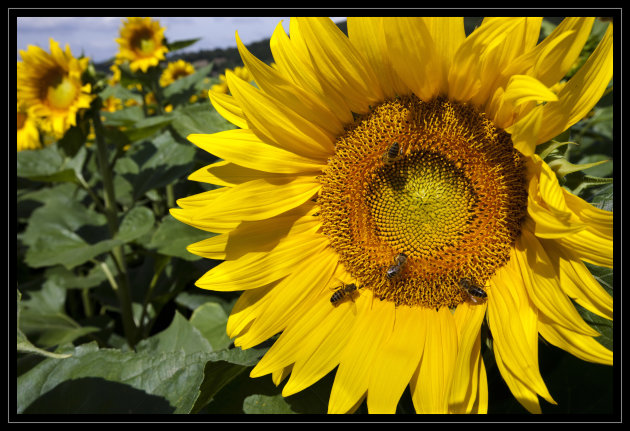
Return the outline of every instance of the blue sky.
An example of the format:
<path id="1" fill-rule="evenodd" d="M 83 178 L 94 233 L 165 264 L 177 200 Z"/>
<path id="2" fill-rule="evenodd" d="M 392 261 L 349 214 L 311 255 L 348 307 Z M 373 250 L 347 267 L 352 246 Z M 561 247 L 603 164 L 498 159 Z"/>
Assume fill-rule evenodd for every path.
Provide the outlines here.
<path id="1" fill-rule="evenodd" d="M 114 56 L 118 48 L 115 40 L 124 17 L 17 17 L 17 61 L 21 60 L 19 50 L 26 50 L 29 44 L 39 46 L 49 52 L 49 38 L 54 38 L 63 48 L 68 43 L 74 56 L 83 54 L 90 57 L 95 62 L 102 62 Z M 186 50 L 195 51 L 201 49 L 208 49 L 234 47 L 236 30 L 245 44 L 269 38 L 278 23 L 282 20 L 288 34 L 288 17 L 152 17 L 158 20 L 162 26 L 166 28 L 165 35 L 169 41 L 174 41 L 197 38 L 202 39 Z M 333 21 L 341 21 L 346 18 L 333 17 Z"/>

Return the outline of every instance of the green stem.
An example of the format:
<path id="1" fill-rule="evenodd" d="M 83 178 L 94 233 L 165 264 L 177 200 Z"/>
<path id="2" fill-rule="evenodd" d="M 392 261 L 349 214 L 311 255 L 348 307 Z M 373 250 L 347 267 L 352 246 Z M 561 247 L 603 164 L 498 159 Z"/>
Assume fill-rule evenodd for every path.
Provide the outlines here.
<path id="1" fill-rule="evenodd" d="M 104 139 L 103 127 L 100 118 L 100 110 L 98 104 L 94 109 L 93 117 L 93 121 L 97 147 L 97 159 L 105 191 L 105 212 L 111 236 L 113 239 L 118 231 L 118 223 L 115 194 L 112 175 L 108 165 L 107 148 Z M 118 282 L 117 286 L 112 285 L 118 297 L 121 310 L 124 331 L 128 343 L 132 348 L 137 340 L 137 329 L 133 319 L 132 304 L 129 286 L 130 287 L 123 250 L 123 245 L 112 248 L 112 253 L 118 272 Z"/>

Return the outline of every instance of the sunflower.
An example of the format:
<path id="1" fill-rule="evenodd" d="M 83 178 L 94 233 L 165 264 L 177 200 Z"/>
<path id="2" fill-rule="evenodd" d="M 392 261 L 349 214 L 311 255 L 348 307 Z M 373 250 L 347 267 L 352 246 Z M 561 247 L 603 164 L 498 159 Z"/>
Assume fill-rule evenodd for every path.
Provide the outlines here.
<path id="1" fill-rule="evenodd" d="M 22 104 L 29 109 L 29 114 L 42 120 L 42 128 L 52 133 L 59 139 L 71 126 L 76 125 L 76 116 L 78 111 L 83 108 L 88 108 L 94 96 L 89 94 L 91 90 L 90 84 L 82 85 L 81 76 L 89 62 L 89 58 L 74 59 L 68 44 L 63 52 L 57 42 L 50 38 L 50 54 L 39 47 L 29 45 L 27 51 L 20 50 L 20 55 L 23 61 L 17 63 L 17 93 L 18 103 Z"/>
<path id="2" fill-rule="evenodd" d="M 612 299 L 588 271 L 583 261 L 612 268 L 612 213 L 600 210 L 562 188 L 550 167 L 535 153 L 536 146 L 553 138 L 583 118 L 600 98 L 612 77 L 612 24 L 584 66 L 556 93 L 549 88 L 561 81 L 580 53 L 594 23 L 592 18 L 568 18 L 538 44 L 542 18 L 487 18 L 467 37 L 461 18 L 349 18 L 347 38 L 329 18 L 297 18 L 290 21 L 290 39 L 279 23 L 270 41 L 276 69 L 252 56 L 237 37 L 238 49 L 257 86 L 252 86 L 228 71 L 227 80 L 231 96 L 210 91 L 211 102 L 217 111 L 239 128 L 209 135 L 193 134 L 187 139 L 223 160 L 194 172 L 188 179 L 224 186 L 180 200 L 171 215 L 183 222 L 219 235 L 188 246 L 189 251 L 205 258 L 225 260 L 197 280 L 197 287 L 219 291 L 243 291 L 228 320 L 227 333 L 244 350 L 280 334 L 251 373 L 252 378 L 270 374 L 276 385 L 288 377 L 281 393 L 287 397 L 308 387 L 337 368 L 328 404 L 329 413 L 353 412 L 365 398 L 369 413 L 393 413 L 407 385 L 417 413 L 487 413 L 488 385 L 481 350 L 481 326 L 485 322 L 493 338 L 493 350 L 500 373 L 516 399 L 530 412 L 540 412 L 539 397 L 555 404 L 538 369 L 538 337 L 584 360 L 612 365 L 612 353 L 596 341 L 598 333 L 582 320 L 572 301 L 612 321 Z"/>
<path id="3" fill-rule="evenodd" d="M 120 30 L 120 38 L 115 40 L 119 45 L 119 51 L 116 55 L 116 60 L 119 64 L 129 60 L 130 69 L 134 72 L 138 70 L 145 72 L 152 66 L 157 66 L 160 60 L 165 60 L 165 54 L 168 50 L 164 43 L 164 34 L 165 28 L 160 26 L 159 21 L 154 21 L 149 17 L 142 18 L 138 17 L 128 17 L 127 22 L 123 22 L 123 25 Z"/>
<path id="4" fill-rule="evenodd" d="M 161 75 L 159 80 L 159 84 L 163 87 L 165 87 L 179 79 L 190 75 L 194 73 L 195 69 L 192 64 L 181 59 L 180 59 L 175 62 L 170 62 L 164 70 Z"/>
<path id="5" fill-rule="evenodd" d="M 228 94 L 229 90 L 226 76 L 228 73 L 232 73 L 239 78 L 247 82 L 252 81 L 252 76 L 247 68 L 248 67 L 238 66 L 233 69 L 225 69 L 224 74 L 220 74 L 219 77 L 220 82 L 212 86 L 211 89 L 214 92 Z"/>
<path id="6" fill-rule="evenodd" d="M 35 120 L 18 102 L 17 111 L 17 151 L 37 149 L 42 148 L 39 131 Z"/>

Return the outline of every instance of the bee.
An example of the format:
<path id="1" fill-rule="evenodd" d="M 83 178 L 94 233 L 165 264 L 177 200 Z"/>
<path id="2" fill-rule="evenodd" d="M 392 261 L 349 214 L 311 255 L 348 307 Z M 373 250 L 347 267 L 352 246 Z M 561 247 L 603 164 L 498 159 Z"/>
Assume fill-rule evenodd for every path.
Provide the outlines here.
<path id="1" fill-rule="evenodd" d="M 401 148 L 399 143 L 395 141 L 389 148 L 382 156 L 383 163 L 386 165 L 391 165 L 402 157 L 403 153 L 403 149 Z"/>
<path id="2" fill-rule="evenodd" d="M 402 270 L 407 258 L 406 254 L 400 253 L 394 257 L 394 265 L 390 266 L 386 271 L 386 275 L 388 279 L 392 279 L 398 276 Z"/>
<path id="3" fill-rule="evenodd" d="M 343 284 L 337 288 L 331 297 L 330 301 L 332 305 L 337 306 L 348 296 L 352 299 L 352 294 L 359 288 L 355 284 L 351 283 L 352 284 Z"/>
<path id="4" fill-rule="evenodd" d="M 468 278 L 462 278 L 459 283 L 460 287 L 466 291 L 468 295 L 470 302 L 474 304 L 479 304 L 485 302 L 487 298 L 487 294 L 484 289 L 476 285 Z"/>

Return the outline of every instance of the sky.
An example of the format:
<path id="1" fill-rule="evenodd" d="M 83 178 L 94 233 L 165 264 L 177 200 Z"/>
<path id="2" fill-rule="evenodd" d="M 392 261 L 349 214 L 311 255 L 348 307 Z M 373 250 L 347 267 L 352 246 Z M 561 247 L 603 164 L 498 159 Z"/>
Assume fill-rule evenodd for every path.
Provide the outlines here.
<path id="1" fill-rule="evenodd" d="M 29 44 L 39 46 L 49 53 L 50 47 L 49 39 L 52 38 L 58 42 L 62 48 L 68 43 L 74 56 L 84 55 L 90 57 L 93 62 L 101 62 L 112 58 L 118 50 L 118 44 L 114 41 L 119 35 L 119 31 L 124 17 L 21 17 L 17 16 L 17 60 L 21 61 L 19 50 L 26 50 Z M 161 26 L 166 27 L 165 36 L 169 42 L 198 38 L 202 39 L 181 52 L 192 52 L 204 49 L 236 47 L 235 34 L 237 30 L 240 38 L 246 44 L 269 38 L 281 19 L 288 35 L 288 17 L 240 17 L 152 17 L 159 20 Z M 346 20 L 345 18 L 333 17 L 334 22 Z"/>

